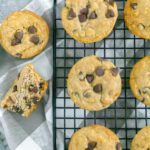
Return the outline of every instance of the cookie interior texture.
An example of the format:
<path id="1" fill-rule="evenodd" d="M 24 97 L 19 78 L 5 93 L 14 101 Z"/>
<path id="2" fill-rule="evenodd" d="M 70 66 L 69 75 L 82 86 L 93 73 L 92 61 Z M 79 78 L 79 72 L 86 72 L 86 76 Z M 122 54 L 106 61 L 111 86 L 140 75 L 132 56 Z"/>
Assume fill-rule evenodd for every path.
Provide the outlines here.
<path id="1" fill-rule="evenodd" d="M 150 150 L 150 126 L 147 126 L 145 127 L 139 131 L 135 137 L 134 138 L 131 144 L 131 150 Z"/>
<path id="2" fill-rule="evenodd" d="M 127 0 L 124 11 L 124 16 L 126 24 L 130 31 L 135 35 L 145 39 L 150 39 L 150 11 L 149 7 L 150 5 L 150 1 L 148 0 Z"/>
<path id="3" fill-rule="evenodd" d="M 47 90 L 48 84 L 34 69 L 32 64 L 29 64 L 25 66 L 19 74 L 17 78 L 14 82 L 11 87 L 6 94 L 0 104 L 2 108 L 3 108 L 10 111 L 18 113 L 25 117 L 27 117 L 32 113 L 35 108 L 36 110 L 37 105 Z"/>
<path id="4" fill-rule="evenodd" d="M 27 10 L 23 10 L 25 11 L 17 11 L 9 15 L 2 23 L 0 29 L 0 42 L 4 49 L 10 54 L 15 57 L 22 58 L 30 58 L 38 54 L 44 49 L 48 42 L 49 36 L 49 29 L 47 24 L 43 18 L 32 12 Z"/>
<path id="5" fill-rule="evenodd" d="M 117 6 L 114 0 L 66 0 L 66 4 L 62 11 L 62 23 L 67 33 L 79 42 L 90 43 L 102 40 L 103 39 L 109 35 L 113 28 L 116 22 L 118 15 Z"/>
<path id="6" fill-rule="evenodd" d="M 75 103 L 78 106 L 83 109 L 85 109 L 93 111 L 97 111 L 105 108 L 109 106 L 114 102 L 116 101 L 119 96 L 121 92 L 121 79 L 118 68 L 111 62 L 100 58 L 96 56 L 92 55 L 93 56 L 88 56 L 78 61 L 72 68 L 69 73 L 67 82 L 68 92 L 71 98 Z"/>
<path id="7" fill-rule="evenodd" d="M 150 106 L 150 66 L 149 68 L 150 64 L 150 56 L 147 56 L 143 58 L 135 64 L 131 72 L 130 79 L 130 85 L 133 92 L 133 93 L 138 100 L 142 102 L 146 105 Z"/>
<path id="8" fill-rule="evenodd" d="M 70 143 L 69 144 L 69 149 L 67 150 L 122 150 L 120 142 L 118 137 L 109 129 L 103 126 L 97 125 L 93 125 L 79 129 L 77 132 L 75 132 L 71 139 Z"/>

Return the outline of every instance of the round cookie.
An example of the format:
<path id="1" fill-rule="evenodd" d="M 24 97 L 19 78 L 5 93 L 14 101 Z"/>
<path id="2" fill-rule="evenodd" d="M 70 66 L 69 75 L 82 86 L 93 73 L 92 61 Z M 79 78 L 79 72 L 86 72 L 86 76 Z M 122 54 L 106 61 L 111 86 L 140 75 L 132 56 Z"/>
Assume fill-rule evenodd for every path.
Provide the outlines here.
<path id="1" fill-rule="evenodd" d="M 131 150 L 150 150 L 150 126 L 147 126 L 145 127 L 139 131 L 135 137 L 134 138 L 131 144 Z"/>
<path id="2" fill-rule="evenodd" d="M 145 57 L 136 63 L 133 68 L 130 75 L 130 85 L 134 95 L 138 100 L 142 102 L 146 105 L 149 105 L 150 107 L 150 56 L 147 56 Z"/>
<path id="3" fill-rule="evenodd" d="M 148 0 L 127 0 L 124 11 L 124 16 L 126 24 L 130 31 L 135 35 L 145 39 L 150 39 L 150 11 L 149 7 L 150 5 L 150 1 Z"/>
<path id="4" fill-rule="evenodd" d="M 0 42 L 3 48 L 10 54 L 15 57 L 22 58 L 30 58 L 38 54 L 44 49 L 48 42 L 49 36 L 49 29 L 47 24 L 43 18 L 32 12 L 27 10 L 23 10 L 25 11 L 17 11 L 9 15 L 2 23 L 0 29 Z"/>
<path id="5" fill-rule="evenodd" d="M 122 150 L 121 145 L 119 139 L 115 133 L 114 133 L 109 129 L 103 126 L 97 125 L 90 125 L 92 126 L 85 127 L 78 130 L 72 137 L 69 145 L 69 149 L 67 150 Z"/>
<path id="6" fill-rule="evenodd" d="M 83 58 L 76 63 L 72 68 L 68 76 L 67 86 L 69 95 L 76 105 L 83 109 L 85 109 L 93 111 L 97 111 L 106 108 L 116 101 L 116 100 L 119 96 L 121 92 L 121 77 L 120 77 L 118 68 L 116 68 L 112 62 L 102 59 L 96 56 L 92 55 L 93 56 L 88 56 Z"/>
<path id="7" fill-rule="evenodd" d="M 116 3 L 112 0 L 66 0 L 66 4 L 62 11 L 61 15 L 62 17 L 62 23 L 67 33 L 76 40 L 80 42 L 86 43 L 90 43 L 100 41 L 109 35 L 113 29 L 116 22 L 118 16 L 118 12 Z"/>

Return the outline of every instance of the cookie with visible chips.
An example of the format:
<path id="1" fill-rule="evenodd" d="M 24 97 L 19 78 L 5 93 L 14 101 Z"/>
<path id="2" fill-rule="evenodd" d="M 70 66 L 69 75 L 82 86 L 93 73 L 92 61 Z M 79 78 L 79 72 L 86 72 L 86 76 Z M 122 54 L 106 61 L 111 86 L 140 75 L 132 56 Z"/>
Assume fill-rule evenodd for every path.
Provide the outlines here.
<path id="1" fill-rule="evenodd" d="M 150 1 L 148 0 L 127 0 L 124 11 L 124 16 L 125 22 L 129 30 L 135 35 L 141 38 L 146 39 L 150 39 L 150 11 L 149 7 L 150 5 Z"/>
<path id="2" fill-rule="evenodd" d="M 120 142 L 119 139 L 116 134 L 109 129 L 103 126 L 99 125 L 92 125 L 80 129 L 76 132 L 73 135 L 70 142 L 68 150 L 122 150 L 122 147 Z"/>
<path id="3" fill-rule="evenodd" d="M 49 29 L 47 24 L 43 18 L 32 12 L 27 10 L 22 10 L 24 11 L 17 11 L 11 14 L 3 21 L 1 26 L 0 29 L 0 42 L 3 48 L 10 54 L 15 57 L 22 58 L 29 58 L 34 57 L 34 56 L 39 54 L 44 49 L 48 42 L 49 36 Z"/>
<path id="4" fill-rule="evenodd" d="M 62 17 L 62 23 L 67 33 L 76 40 L 80 42 L 86 43 L 90 43 L 100 41 L 109 35 L 113 29 L 117 19 L 118 15 L 117 6 L 115 1 L 113 0 L 66 0 L 66 4 L 62 11 L 61 15 Z"/>
<path id="5" fill-rule="evenodd" d="M 143 58 L 135 64 L 131 72 L 130 77 L 130 86 L 134 95 L 138 100 L 142 102 L 146 105 L 150 106 L 150 56 L 147 56 Z"/>
<path id="6" fill-rule="evenodd" d="M 119 96 L 121 92 L 121 79 L 118 68 L 111 62 L 107 60 L 102 59 L 96 56 L 92 55 L 93 56 L 88 56 L 78 61 L 72 68 L 69 73 L 67 83 L 68 91 L 69 95 L 76 105 L 83 109 L 91 110 L 92 111 L 96 111 L 109 107 L 112 103 L 116 101 Z"/>

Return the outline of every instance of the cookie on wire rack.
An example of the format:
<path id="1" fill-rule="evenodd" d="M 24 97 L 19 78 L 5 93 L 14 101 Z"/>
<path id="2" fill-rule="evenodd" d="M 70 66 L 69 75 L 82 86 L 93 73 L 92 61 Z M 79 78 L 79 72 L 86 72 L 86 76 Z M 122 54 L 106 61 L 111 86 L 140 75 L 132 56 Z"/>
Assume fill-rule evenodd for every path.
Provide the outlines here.
<path id="1" fill-rule="evenodd" d="M 121 78 L 119 73 L 119 69 L 111 62 L 93 55 L 82 58 L 78 61 L 72 68 L 69 73 L 67 82 L 67 86 L 69 95 L 76 105 L 83 109 L 86 109 L 92 111 L 97 111 L 108 107 L 117 100 L 117 99 L 121 93 L 121 87 L 122 89 L 121 82 Z"/>
<path id="2" fill-rule="evenodd" d="M 86 43 L 90 43 L 100 41 L 109 35 L 113 29 L 116 22 L 118 16 L 118 12 L 116 2 L 113 0 L 66 0 L 66 4 L 62 11 L 61 15 L 62 17 L 62 23 L 67 33 L 76 40 L 80 42 Z"/>

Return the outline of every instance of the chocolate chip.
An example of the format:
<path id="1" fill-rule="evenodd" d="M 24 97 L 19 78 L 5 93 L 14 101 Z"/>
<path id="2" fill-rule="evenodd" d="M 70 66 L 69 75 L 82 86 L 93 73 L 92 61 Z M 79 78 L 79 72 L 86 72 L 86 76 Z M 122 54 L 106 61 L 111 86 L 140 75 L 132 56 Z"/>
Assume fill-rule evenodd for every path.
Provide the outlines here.
<path id="1" fill-rule="evenodd" d="M 17 90 L 17 86 L 16 84 L 13 88 L 13 92 L 16 92 Z"/>
<path id="2" fill-rule="evenodd" d="M 68 18 L 68 19 L 72 19 L 76 17 L 76 13 L 74 11 L 72 7 L 69 11 Z"/>
<path id="3" fill-rule="evenodd" d="M 78 77 L 80 81 L 84 81 L 85 77 L 83 73 L 81 71 L 78 75 Z"/>
<path id="4" fill-rule="evenodd" d="M 136 8 L 137 10 L 137 3 L 132 3 L 131 2 L 130 7 L 135 10 Z"/>
<path id="5" fill-rule="evenodd" d="M 113 6 L 114 4 L 114 0 L 104 0 L 104 1 Z"/>
<path id="6" fill-rule="evenodd" d="M 29 27 L 28 30 L 29 33 L 33 34 L 37 32 L 37 28 L 33 25 Z"/>
<path id="7" fill-rule="evenodd" d="M 12 109 L 17 113 L 22 114 L 23 112 L 23 111 L 20 107 L 16 106 L 12 106 L 14 107 Z"/>
<path id="8" fill-rule="evenodd" d="M 112 9 L 108 9 L 106 13 L 106 18 L 111 18 L 115 16 L 114 11 Z"/>
<path id="9" fill-rule="evenodd" d="M 17 31 L 14 36 L 15 38 L 21 41 L 23 37 L 23 32 L 21 31 Z"/>
<path id="10" fill-rule="evenodd" d="M 24 96 L 23 99 L 26 100 L 27 100 L 27 96 Z"/>
<path id="11" fill-rule="evenodd" d="M 79 20 L 81 23 L 86 21 L 87 20 L 87 16 L 85 14 L 82 14 L 78 15 Z"/>
<path id="12" fill-rule="evenodd" d="M 88 148 L 84 149 L 87 150 L 92 150 L 97 146 L 97 142 L 89 142 L 88 144 Z"/>
<path id="13" fill-rule="evenodd" d="M 26 102 L 26 105 L 30 110 L 31 106 L 31 102 Z"/>
<path id="14" fill-rule="evenodd" d="M 39 87 L 41 90 L 43 87 L 44 83 L 42 82 L 40 82 Z"/>
<path id="15" fill-rule="evenodd" d="M 17 58 L 18 57 L 22 57 L 22 54 L 20 53 L 16 53 Z"/>
<path id="16" fill-rule="evenodd" d="M 118 142 L 116 145 L 116 150 L 121 150 L 121 143 Z"/>
<path id="17" fill-rule="evenodd" d="M 105 71 L 102 67 L 98 67 L 98 69 L 97 67 L 95 73 L 96 71 L 96 75 L 101 76 L 103 76 L 105 72 Z"/>
<path id="18" fill-rule="evenodd" d="M 37 98 L 36 96 L 32 98 L 32 102 L 35 104 L 39 103 L 38 102 L 38 96 Z"/>
<path id="19" fill-rule="evenodd" d="M 102 85 L 100 84 L 98 84 L 93 87 L 93 91 L 96 93 L 98 93 L 102 92 Z"/>
<path id="20" fill-rule="evenodd" d="M 86 77 L 87 80 L 90 84 L 94 79 L 94 75 L 92 74 L 87 74 Z"/>
<path id="21" fill-rule="evenodd" d="M 36 45 L 40 42 L 40 38 L 36 35 L 34 35 L 30 38 L 30 42 L 34 43 Z"/>
<path id="22" fill-rule="evenodd" d="M 145 24 L 144 26 L 141 22 L 139 25 L 138 23 L 138 27 L 140 30 L 144 30 L 145 28 Z"/>
<path id="23" fill-rule="evenodd" d="M 117 76 L 119 72 L 119 69 L 117 68 L 113 68 L 112 67 L 111 72 L 113 76 Z"/>
<path id="24" fill-rule="evenodd" d="M 38 91 L 38 88 L 35 86 L 31 84 L 29 87 L 29 91 L 35 93 L 39 92 Z"/>
<path id="25" fill-rule="evenodd" d="M 91 93 L 90 90 L 87 90 L 83 92 L 83 96 L 87 98 L 91 97 Z"/>
<path id="26" fill-rule="evenodd" d="M 97 17 L 97 15 L 95 11 L 91 12 L 91 14 L 89 15 L 89 19 L 96 19 Z"/>
<path id="27" fill-rule="evenodd" d="M 87 6 L 86 8 L 84 8 L 80 10 L 80 14 L 84 14 L 87 15 L 89 11 Z"/>
<path id="28" fill-rule="evenodd" d="M 21 43 L 21 40 L 17 39 L 16 40 L 15 38 L 11 40 L 11 46 L 15 46 Z"/>

